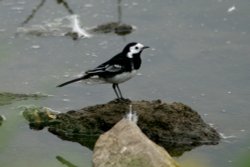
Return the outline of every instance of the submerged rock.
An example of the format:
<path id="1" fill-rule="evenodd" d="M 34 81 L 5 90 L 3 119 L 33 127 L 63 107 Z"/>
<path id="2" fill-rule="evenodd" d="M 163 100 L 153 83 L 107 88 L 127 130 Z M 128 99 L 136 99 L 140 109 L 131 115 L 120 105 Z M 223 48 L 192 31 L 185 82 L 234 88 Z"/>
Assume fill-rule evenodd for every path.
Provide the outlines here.
<path id="1" fill-rule="evenodd" d="M 46 97 L 45 95 L 39 94 L 21 94 L 6 92 L 0 92 L 0 106 L 10 104 L 15 101 L 24 100 L 26 100 L 30 98 L 33 99 L 37 99 Z"/>
<path id="2" fill-rule="evenodd" d="M 131 25 L 117 22 L 110 22 L 100 25 L 97 26 L 90 29 L 88 30 L 94 33 L 114 33 L 118 35 L 122 35 L 121 36 L 130 34 L 135 28 L 132 26 Z"/>
<path id="3" fill-rule="evenodd" d="M 197 112 L 193 110 L 189 107 L 181 103 L 177 103 L 175 102 L 171 104 L 163 103 L 159 100 L 153 101 L 119 101 L 115 100 L 106 104 L 102 104 L 84 108 L 76 111 L 70 111 L 66 113 L 58 114 L 56 119 L 60 121 L 60 123 L 54 125 L 50 125 L 48 130 L 63 139 L 77 142 L 92 149 L 99 135 L 109 130 L 119 121 L 120 121 L 129 110 L 129 105 L 132 104 L 133 108 L 139 116 L 138 125 L 143 132 L 153 141 L 166 149 L 172 156 L 180 156 L 184 151 L 188 151 L 197 146 L 207 144 L 218 144 L 220 138 L 218 133 L 212 128 L 204 122 Z"/>
<path id="4" fill-rule="evenodd" d="M 135 167 L 141 166 L 146 167 L 178 167 L 177 163 L 170 156 L 163 148 L 157 145 L 150 140 L 143 134 L 138 126 L 134 123 L 126 119 L 123 119 L 117 123 L 114 127 L 107 132 L 101 135 L 97 141 L 94 148 L 93 157 L 93 167 Z"/>
<path id="5" fill-rule="evenodd" d="M 1 114 L 0 116 L 0 126 L 1 126 L 4 120 L 4 118 Z"/>

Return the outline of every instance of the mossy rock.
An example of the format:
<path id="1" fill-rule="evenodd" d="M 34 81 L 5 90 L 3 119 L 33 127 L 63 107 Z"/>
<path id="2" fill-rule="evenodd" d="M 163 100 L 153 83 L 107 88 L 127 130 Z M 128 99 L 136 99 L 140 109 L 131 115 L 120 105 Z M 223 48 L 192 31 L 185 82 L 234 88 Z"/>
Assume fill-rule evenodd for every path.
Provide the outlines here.
<path id="1" fill-rule="evenodd" d="M 29 122 L 30 126 L 30 128 L 40 130 L 47 126 L 52 125 L 59 123 L 59 121 L 55 118 L 57 117 L 57 113 L 50 109 L 45 107 L 29 106 L 27 107 L 22 107 L 23 111 L 22 114 L 27 121 Z"/>
<path id="2" fill-rule="evenodd" d="M 220 138 L 216 130 L 211 127 L 203 121 L 199 114 L 188 106 L 181 103 L 175 102 L 171 104 L 164 103 L 159 100 L 153 101 L 132 101 L 128 100 L 124 101 L 115 100 L 105 104 L 96 105 L 77 110 L 73 110 L 66 113 L 61 113 L 56 116 L 60 123 L 54 125 L 50 125 L 48 130 L 63 139 L 77 142 L 92 149 L 93 149 L 94 144 L 99 135 L 111 129 L 116 123 L 122 119 L 129 110 L 129 105 L 132 104 L 133 108 L 139 116 L 138 125 L 143 132 L 152 140 L 159 145 L 163 146 L 172 155 L 177 156 L 181 155 L 184 151 L 188 151 L 195 147 L 202 145 L 218 144 Z"/>

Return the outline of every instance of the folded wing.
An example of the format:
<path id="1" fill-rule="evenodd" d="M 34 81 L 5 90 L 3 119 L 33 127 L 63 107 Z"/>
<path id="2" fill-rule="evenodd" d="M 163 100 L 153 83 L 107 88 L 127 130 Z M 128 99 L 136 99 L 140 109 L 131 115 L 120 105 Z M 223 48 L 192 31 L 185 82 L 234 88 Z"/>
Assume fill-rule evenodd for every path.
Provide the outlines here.
<path id="1" fill-rule="evenodd" d="M 118 64 L 114 64 L 110 65 L 111 64 L 105 64 L 107 65 L 103 65 L 99 66 L 96 68 L 95 69 L 86 71 L 86 74 L 89 75 L 101 75 L 99 76 L 109 74 L 114 74 L 122 72 L 123 68 L 122 66 Z"/>

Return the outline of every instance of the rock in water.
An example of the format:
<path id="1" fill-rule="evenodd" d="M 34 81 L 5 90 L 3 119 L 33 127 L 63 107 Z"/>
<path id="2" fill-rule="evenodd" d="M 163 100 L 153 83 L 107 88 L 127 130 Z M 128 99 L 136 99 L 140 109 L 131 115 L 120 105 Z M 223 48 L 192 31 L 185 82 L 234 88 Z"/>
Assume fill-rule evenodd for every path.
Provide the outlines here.
<path id="1" fill-rule="evenodd" d="M 44 107 L 31 106 L 27 106 L 27 107 L 24 106 L 20 108 L 24 110 L 23 111 L 22 114 L 24 118 L 28 121 L 31 129 L 41 130 L 45 127 L 51 125 L 60 123 L 56 118 L 57 113 L 55 113 L 52 109 Z"/>
<path id="2" fill-rule="evenodd" d="M 101 134 L 109 130 L 119 121 L 120 121 L 129 110 L 129 106 L 132 105 L 134 110 L 136 111 L 139 117 L 138 124 L 143 133 L 147 135 L 148 138 L 166 149 L 171 156 L 181 156 L 185 151 L 189 151 L 194 148 L 201 145 L 218 144 L 220 139 L 219 135 L 216 131 L 203 121 L 199 114 L 188 106 L 181 103 L 177 103 L 175 102 L 170 104 L 164 103 L 159 100 L 151 101 L 118 101 L 114 100 L 108 103 L 91 106 L 75 111 L 70 111 L 66 113 L 57 114 L 57 120 L 61 122 L 61 123 L 49 126 L 48 130 L 63 139 L 77 142 L 91 149 L 93 149 L 95 142 L 99 136 Z"/>
<path id="3" fill-rule="evenodd" d="M 157 145 L 146 137 L 137 125 L 125 119 L 120 120 L 114 127 L 107 132 L 100 136 L 96 143 L 94 148 L 93 159 L 93 166 L 96 167 L 177 167 L 179 166 L 170 156 L 163 148 Z"/>

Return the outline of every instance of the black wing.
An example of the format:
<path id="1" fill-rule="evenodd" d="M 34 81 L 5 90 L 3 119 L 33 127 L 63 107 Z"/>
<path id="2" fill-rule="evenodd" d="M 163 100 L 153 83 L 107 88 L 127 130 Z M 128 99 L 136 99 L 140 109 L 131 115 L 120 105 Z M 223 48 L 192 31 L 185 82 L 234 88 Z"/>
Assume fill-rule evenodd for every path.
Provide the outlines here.
<path id="1" fill-rule="evenodd" d="M 123 72 L 126 68 L 126 63 L 124 59 L 118 54 L 119 55 L 117 55 L 111 59 L 95 68 L 91 70 L 86 71 L 86 77 L 84 78 L 88 78 L 92 76 L 97 75 L 102 77 L 106 77 L 110 76 Z"/>
<path id="2" fill-rule="evenodd" d="M 99 66 L 94 69 L 86 71 L 86 74 L 96 73 L 97 75 L 97 73 L 110 72 L 120 72 L 118 71 L 122 70 L 122 66 L 118 64 L 107 64 Z"/>

